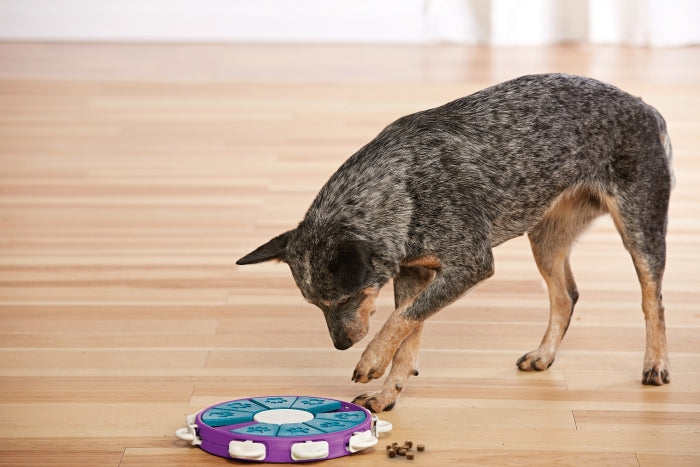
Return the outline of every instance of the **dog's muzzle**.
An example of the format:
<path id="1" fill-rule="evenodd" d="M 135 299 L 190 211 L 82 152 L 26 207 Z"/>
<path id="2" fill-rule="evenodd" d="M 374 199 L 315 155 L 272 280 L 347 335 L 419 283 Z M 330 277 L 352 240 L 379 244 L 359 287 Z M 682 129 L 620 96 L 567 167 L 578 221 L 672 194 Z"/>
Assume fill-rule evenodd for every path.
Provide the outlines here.
<path id="1" fill-rule="evenodd" d="M 369 321 L 362 317 L 358 317 L 352 321 L 338 320 L 332 314 L 328 313 L 325 316 L 331 338 L 336 349 L 341 350 L 345 350 L 349 348 L 364 337 L 367 333 L 369 329 Z"/>
<path id="2" fill-rule="evenodd" d="M 354 343 L 349 337 L 345 336 L 336 336 L 332 334 L 331 335 L 335 348 L 339 350 L 345 350 L 351 347 Z"/>
<path id="3" fill-rule="evenodd" d="M 354 344 L 364 338 L 367 334 L 369 330 L 369 319 L 376 309 L 374 301 L 379 291 L 378 287 L 363 289 L 354 299 L 343 305 L 337 308 L 322 308 L 331 337 L 336 348 L 340 350 L 344 350 L 349 348 Z"/>

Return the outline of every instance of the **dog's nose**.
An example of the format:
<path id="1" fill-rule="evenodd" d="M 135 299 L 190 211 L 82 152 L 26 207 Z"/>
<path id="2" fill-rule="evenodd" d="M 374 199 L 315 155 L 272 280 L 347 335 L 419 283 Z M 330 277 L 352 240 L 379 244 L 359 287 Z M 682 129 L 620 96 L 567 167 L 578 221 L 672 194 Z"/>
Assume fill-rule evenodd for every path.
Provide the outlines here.
<path id="1" fill-rule="evenodd" d="M 351 347 L 354 343 L 351 339 L 346 336 L 336 337 L 337 336 L 332 336 L 333 338 L 333 342 L 336 349 L 341 350 L 345 350 Z"/>

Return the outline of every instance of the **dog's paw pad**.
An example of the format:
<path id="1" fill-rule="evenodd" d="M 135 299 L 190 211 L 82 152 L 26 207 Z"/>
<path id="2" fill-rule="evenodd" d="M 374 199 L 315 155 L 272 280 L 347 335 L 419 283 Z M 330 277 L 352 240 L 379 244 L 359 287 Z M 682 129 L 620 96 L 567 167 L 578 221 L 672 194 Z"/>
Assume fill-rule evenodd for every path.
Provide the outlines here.
<path id="1" fill-rule="evenodd" d="M 376 393 L 372 394 L 365 393 L 356 397 L 352 402 L 369 410 L 373 413 L 378 413 L 391 410 L 394 406 L 396 402 L 396 399 L 391 399 L 384 396 L 380 391 Z"/>
<path id="2" fill-rule="evenodd" d="M 374 413 L 375 411 L 373 407 L 376 405 L 376 400 L 367 393 L 363 393 L 352 400 L 352 403 L 366 408 Z"/>
<path id="3" fill-rule="evenodd" d="M 661 365 L 656 365 L 650 369 L 646 369 L 643 373 L 642 383 L 645 385 L 649 385 L 660 386 L 666 384 L 670 382 L 670 373 L 666 365 L 660 364 Z"/>
<path id="4" fill-rule="evenodd" d="M 521 371 L 542 371 L 546 370 L 551 367 L 554 361 L 553 357 L 540 356 L 539 352 L 535 351 L 524 355 L 515 363 Z"/>
<path id="5" fill-rule="evenodd" d="M 384 370 L 380 370 L 374 367 L 370 368 L 366 370 L 361 369 L 362 362 L 360 362 L 353 372 L 352 381 L 362 383 L 367 383 L 373 379 L 377 379 L 382 377 L 384 373 Z"/>
<path id="6" fill-rule="evenodd" d="M 371 371 L 366 374 L 362 372 L 357 369 L 355 369 L 353 373 L 352 380 L 353 382 L 360 383 L 366 383 L 370 381 L 371 380 L 374 373 L 375 372 Z"/>

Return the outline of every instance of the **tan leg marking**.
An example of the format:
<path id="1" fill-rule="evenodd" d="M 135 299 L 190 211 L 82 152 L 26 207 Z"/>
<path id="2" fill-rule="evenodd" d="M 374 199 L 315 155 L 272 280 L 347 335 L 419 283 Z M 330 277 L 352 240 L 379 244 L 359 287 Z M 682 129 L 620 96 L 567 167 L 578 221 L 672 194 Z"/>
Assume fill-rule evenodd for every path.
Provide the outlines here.
<path id="1" fill-rule="evenodd" d="M 662 385 L 670 382 L 670 362 L 667 345 L 665 327 L 665 310 L 662 304 L 660 289 L 659 285 L 651 279 L 649 274 L 642 265 L 640 269 L 640 281 L 642 289 L 642 307 L 644 314 L 646 326 L 646 347 L 643 368 L 642 383 L 648 385 Z"/>
<path id="2" fill-rule="evenodd" d="M 421 322 L 404 318 L 401 314 L 402 309 L 393 312 L 380 330 L 373 338 L 364 351 L 355 369 L 352 380 L 356 382 L 366 383 L 373 379 L 377 379 L 382 377 L 389 363 L 392 359 L 403 341 L 418 328 L 423 326 Z"/>
<path id="3" fill-rule="evenodd" d="M 433 256 L 424 256 L 402 264 L 402 266 L 417 267 L 423 267 L 429 270 L 437 270 L 441 268 L 441 264 L 438 258 Z"/>
<path id="4" fill-rule="evenodd" d="M 424 257 L 403 265 L 401 275 L 396 278 L 394 285 L 395 305 L 396 309 L 379 332 L 369 344 L 355 370 L 353 380 L 357 382 L 367 382 L 371 379 L 382 377 L 391 359 L 392 364 L 391 369 L 379 391 L 360 395 L 353 401 L 375 412 L 379 412 L 392 409 L 409 378 L 418 374 L 418 350 L 424 322 L 404 319 L 401 314 L 426 287 L 431 283 L 440 264 L 436 258 Z"/>
<path id="5" fill-rule="evenodd" d="M 527 371 L 542 371 L 548 369 L 554 361 L 557 351 L 569 324 L 574 303 L 568 291 L 567 274 L 559 270 L 556 275 L 552 276 L 543 274 L 549 291 L 550 311 L 548 326 L 546 331 L 538 348 L 526 354 L 518 360 L 517 365 L 520 370 Z M 568 257 L 565 261 L 565 268 L 570 270 Z"/>
<path id="6" fill-rule="evenodd" d="M 529 232 L 528 236 L 530 240 L 534 257 L 539 270 L 546 283 L 549 295 L 550 311 L 548 327 L 538 348 L 522 356 L 516 363 L 519 369 L 525 371 L 542 371 L 550 367 L 554 361 L 556 353 L 568 327 L 578 294 L 569 262 L 569 256 L 572 244 L 581 231 L 595 218 L 605 211 L 593 193 L 584 189 L 565 193 L 549 210 L 538 225 Z"/>
<path id="7" fill-rule="evenodd" d="M 393 358 L 391 369 L 380 390 L 373 393 L 366 393 L 356 397 L 353 402 L 361 405 L 376 413 L 392 409 L 400 394 L 403 390 L 409 377 L 418 375 L 417 363 L 418 361 L 418 351 L 423 324 L 422 321 L 414 330 L 401 344 Z"/>
<path id="8" fill-rule="evenodd" d="M 644 258 L 643 254 L 634 247 L 635 243 L 628 238 L 617 204 L 614 199 L 610 198 L 606 200 L 616 227 L 622 238 L 626 248 L 630 252 L 640 283 L 642 294 L 642 309 L 645 317 L 646 333 L 646 344 L 643 368 L 642 383 L 646 385 L 654 385 L 659 386 L 670 382 L 670 362 L 665 331 L 665 310 L 663 306 L 661 289 L 663 269 L 653 274 Z"/>

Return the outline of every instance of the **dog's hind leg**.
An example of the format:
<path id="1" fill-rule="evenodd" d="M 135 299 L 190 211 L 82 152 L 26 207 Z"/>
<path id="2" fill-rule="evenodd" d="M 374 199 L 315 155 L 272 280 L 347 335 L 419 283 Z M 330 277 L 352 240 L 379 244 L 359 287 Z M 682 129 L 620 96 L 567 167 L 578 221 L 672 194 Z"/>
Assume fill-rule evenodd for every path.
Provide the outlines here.
<path id="1" fill-rule="evenodd" d="M 423 325 L 422 321 L 416 323 L 415 327 L 400 345 L 393 358 L 391 369 L 380 390 L 374 393 L 365 393 L 355 398 L 353 402 L 361 405 L 374 412 L 378 412 L 391 410 L 406 384 L 409 377 L 418 375 L 418 351 Z M 402 309 L 421 292 L 425 289 L 435 276 L 435 271 L 424 267 L 412 267 L 402 266 L 400 274 L 394 279 L 394 293 L 396 309 Z"/>
<path id="2" fill-rule="evenodd" d="M 646 326 L 646 346 L 643 370 L 642 383 L 648 385 L 661 385 L 670 382 L 670 364 L 667 347 L 665 327 L 665 310 L 662 303 L 662 282 L 665 265 L 666 244 L 665 239 L 667 214 L 670 183 L 664 184 L 660 179 L 647 191 L 627 194 L 610 200 L 610 211 L 616 226 L 622 237 L 624 245 L 631 255 L 641 287 L 642 295 L 642 305 Z"/>
<path id="3" fill-rule="evenodd" d="M 572 245 L 577 236 L 589 225 L 592 220 L 602 214 L 604 210 L 598 198 L 589 189 L 579 188 L 565 193 L 557 200 L 537 225 L 527 233 L 538 268 L 547 285 L 550 303 L 550 315 L 547 329 L 538 348 L 522 356 L 516 363 L 519 369 L 526 371 L 544 371 L 552 365 L 560 343 L 568 328 L 575 304 L 578 298 L 578 291 L 570 268 L 569 257 Z"/>

